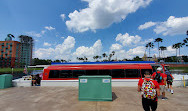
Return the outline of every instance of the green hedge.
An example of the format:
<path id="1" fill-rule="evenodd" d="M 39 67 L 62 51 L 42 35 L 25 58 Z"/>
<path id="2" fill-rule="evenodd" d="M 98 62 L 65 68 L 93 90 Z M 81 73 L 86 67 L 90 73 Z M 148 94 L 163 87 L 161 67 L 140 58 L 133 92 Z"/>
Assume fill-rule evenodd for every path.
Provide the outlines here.
<path id="1" fill-rule="evenodd" d="M 10 68 L 0 68 L 0 72 L 12 72 L 12 69 Z M 15 72 L 19 72 L 24 71 L 24 68 L 14 68 L 13 71 Z M 27 71 L 39 70 L 43 70 L 43 68 L 28 68 Z"/>

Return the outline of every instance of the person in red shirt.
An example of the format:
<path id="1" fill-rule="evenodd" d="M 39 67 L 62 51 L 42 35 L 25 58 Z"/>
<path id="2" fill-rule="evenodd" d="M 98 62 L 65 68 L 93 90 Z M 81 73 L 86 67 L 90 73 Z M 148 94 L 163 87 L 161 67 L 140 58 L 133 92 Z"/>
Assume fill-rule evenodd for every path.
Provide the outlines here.
<path id="1" fill-rule="evenodd" d="M 142 96 L 142 105 L 144 110 L 146 111 L 150 111 L 150 107 L 152 110 L 152 111 L 156 111 L 157 107 L 157 104 L 158 98 L 156 97 L 160 95 L 159 86 L 158 82 L 152 79 L 151 80 L 151 75 L 149 71 L 146 71 L 144 75 L 145 77 L 143 79 L 141 78 L 138 83 L 138 92 L 141 92 Z"/>
<path id="2" fill-rule="evenodd" d="M 162 69 L 163 68 L 159 67 L 157 68 L 157 72 L 154 72 L 152 75 L 152 79 L 156 80 L 159 84 L 161 92 L 162 92 L 162 100 L 166 100 L 167 98 L 165 96 L 165 90 L 166 80 L 167 78 L 166 74 L 161 73 Z M 160 76 L 159 77 L 159 75 L 160 75 Z"/>

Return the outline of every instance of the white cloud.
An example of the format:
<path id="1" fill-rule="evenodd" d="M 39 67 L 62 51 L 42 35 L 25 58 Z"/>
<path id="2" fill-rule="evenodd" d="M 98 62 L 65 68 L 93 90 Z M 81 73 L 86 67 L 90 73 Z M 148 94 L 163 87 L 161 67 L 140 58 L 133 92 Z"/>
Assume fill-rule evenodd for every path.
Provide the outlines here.
<path id="1" fill-rule="evenodd" d="M 143 56 L 145 52 L 145 47 L 143 46 L 138 46 L 138 47 L 131 49 L 130 48 L 128 52 L 126 52 L 130 55 L 135 56 Z"/>
<path id="2" fill-rule="evenodd" d="M 89 60 L 93 60 L 93 56 L 100 55 L 101 55 L 102 51 L 102 45 L 101 40 L 97 40 L 94 44 L 93 46 L 89 47 L 82 46 L 78 47 L 74 53 L 73 52 L 73 57 L 74 59 L 78 57 L 82 57 L 86 56 Z"/>
<path id="3" fill-rule="evenodd" d="M 63 39 L 66 37 L 61 37 Z"/>
<path id="4" fill-rule="evenodd" d="M 123 36 L 121 33 L 119 33 L 116 38 L 116 41 L 118 41 L 124 46 L 129 46 L 137 44 L 141 41 L 141 37 L 137 35 L 136 36 L 132 36 L 127 33 L 126 32 Z"/>
<path id="5" fill-rule="evenodd" d="M 121 50 L 122 49 L 122 45 L 115 43 L 117 44 L 112 44 L 112 46 L 110 48 L 111 51 Z"/>
<path id="6" fill-rule="evenodd" d="M 153 22 L 156 23 L 155 26 L 154 30 L 153 31 L 158 34 L 163 34 L 164 36 L 168 35 L 172 35 L 185 34 L 188 28 L 188 16 L 186 17 L 181 17 L 177 18 L 173 16 L 171 16 L 166 20 L 168 21 L 160 22 Z M 144 26 L 146 24 L 145 22 Z M 148 26 L 147 28 L 149 28 Z"/>
<path id="7" fill-rule="evenodd" d="M 87 4 L 89 4 L 87 8 L 79 10 L 79 11 L 76 10 L 68 15 L 68 17 L 71 19 L 65 22 L 69 30 L 72 30 L 76 32 L 84 32 L 90 30 L 94 31 L 97 29 L 103 29 L 108 27 L 112 24 L 114 23 L 118 23 L 124 20 L 128 14 L 136 12 L 140 7 L 145 7 L 153 0 L 82 0 L 89 3 Z"/>
<path id="8" fill-rule="evenodd" d="M 47 46 L 51 46 L 51 44 L 47 42 L 43 42 L 45 43 L 42 45 Z"/>
<path id="9" fill-rule="evenodd" d="M 150 42 L 153 42 L 155 40 L 152 38 L 148 39 L 147 39 L 141 42 L 141 44 L 145 44 L 144 45 Z"/>
<path id="10" fill-rule="evenodd" d="M 42 29 L 41 34 L 45 34 L 45 32 L 47 31 L 43 30 Z"/>
<path id="11" fill-rule="evenodd" d="M 151 22 L 150 20 L 150 22 L 146 22 L 145 24 L 139 26 L 138 29 L 141 30 L 146 29 L 155 25 L 157 24 L 155 22 Z"/>
<path id="12" fill-rule="evenodd" d="M 43 35 L 41 33 L 37 33 L 33 31 L 29 32 L 26 32 L 27 35 L 37 37 L 41 37 Z"/>
<path id="13" fill-rule="evenodd" d="M 172 35 L 181 34 L 185 34 L 188 28 L 188 17 L 184 17 L 176 18 L 174 16 L 170 16 L 167 21 L 163 22 L 162 22 L 156 26 L 156 28 L 154 30 L 157 34 L 162 33 L 164 35 Z"/>
<path id="14" fill-rule="evenodd" d="M 164 54 L 165 58 L 167 56 L 174 56 L 176 53 L 176 49 L 173 49 L 172 46 L 168 46 L 166 51 L 164 51 L 165 56 Z"/>
<path id="15" fill-rule="evenodd" d="M 64 21 L 65 17 L 66 18 L 65 14 L 61 14 L 60 16 L 63 21 Z"/>
<path id="16" fill-rule="evenodd" d="M 55 28 L 51 26 L 45 26 L 44 28 L 50 31 L 50 30 L 54 30 Z"/>
<path id="17" fill-rule="evenodd" d="M 67 60 L 71 58 L 71 52 L 75 45 L 75 41 L 76 42 L 74 37 L 68 36 L 64 41 L 62 44 L 59 44 L 54 47 L 56 48 L 40 48 L 35 51 L 35 57 L 42 59 L 62 59 Z"/>

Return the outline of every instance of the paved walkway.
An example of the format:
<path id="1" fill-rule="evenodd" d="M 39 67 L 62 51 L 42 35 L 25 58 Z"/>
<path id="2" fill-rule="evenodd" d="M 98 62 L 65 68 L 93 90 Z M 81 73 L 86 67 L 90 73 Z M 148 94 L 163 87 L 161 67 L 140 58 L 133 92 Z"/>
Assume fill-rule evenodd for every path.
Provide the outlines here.
<path id="1" fill-rule="evenodd" d="M 141 100 L 140 93 L 136 92 L 136 87 L 113 87 L 113 102 L 95 102 L 89 101 L 91 102 L 83 101 L 78 101 L 78 88 L 74 87 L 13 87 L 15 88 L 11 88 L 0 90 L 0 111 L 143 111 L 141 104 Z M 188 88 L 175 88 L 174 94 L 167 93 L 168 100 L 164 101 L 160 100 L 159 98 L 158 111 L 188 111 Z"/>

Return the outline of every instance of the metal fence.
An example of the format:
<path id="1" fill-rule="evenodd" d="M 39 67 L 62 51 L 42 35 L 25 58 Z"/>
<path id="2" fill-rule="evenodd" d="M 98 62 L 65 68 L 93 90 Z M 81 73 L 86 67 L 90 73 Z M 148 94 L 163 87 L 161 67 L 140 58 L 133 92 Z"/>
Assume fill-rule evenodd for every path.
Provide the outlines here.
<path id="1" fill-rule="evenodd" d="M 188 64 L 188 62 L 163 62 L 166 64 Z"/>

